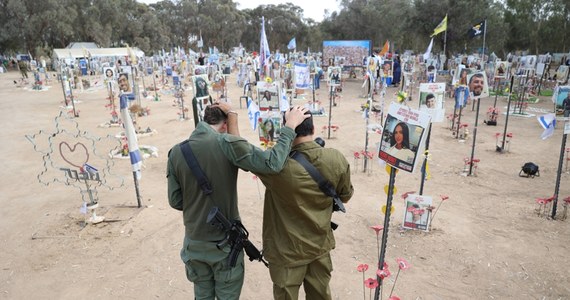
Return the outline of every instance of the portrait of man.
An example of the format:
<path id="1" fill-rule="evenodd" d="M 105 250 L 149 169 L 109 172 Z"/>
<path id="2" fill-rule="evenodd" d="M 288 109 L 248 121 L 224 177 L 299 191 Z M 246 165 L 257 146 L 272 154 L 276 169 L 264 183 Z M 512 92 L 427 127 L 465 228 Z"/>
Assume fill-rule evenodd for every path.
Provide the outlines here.
<path id="1" fill-rule="evenodd" d="M 127 73 L 120 73 L 118 78 L 118 82 L 119 90 L 123 93 L 131 93 L 132 91 L 131 82 L 130 84 L 129 78 L 129 74 Z"/>
<path id="2" fill-rule="evenodd" d="M 478 73 L 471 74 L 469 75 L 468 80 L 468 85 L 470 93 L 475 97 L 488 97 L 488 87 L 486 77 L 484 73 L 485 72 L 476 72 Z"/>
<path id="3" fill-rule="evenodd" d="M 387 60 L 382 63 L 382 77 L 386 78 L 388 77 L 392 77 L 392 66 L 393 62 L 391 60 Z"/>

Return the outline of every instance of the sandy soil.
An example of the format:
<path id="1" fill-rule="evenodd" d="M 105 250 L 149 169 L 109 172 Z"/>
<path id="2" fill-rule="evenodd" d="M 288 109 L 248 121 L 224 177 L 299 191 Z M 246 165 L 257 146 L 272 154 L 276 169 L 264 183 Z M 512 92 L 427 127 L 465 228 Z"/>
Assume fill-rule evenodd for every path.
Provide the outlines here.
<path id="1" fill-rule="evenodd" d="M 192 299 L 192 284 L 186 280 L 179 254 L 184 232 L 180 213 L 170 208 L 166 196 L 166 154 L 172 145 L 185 139 L 194 128 L 193 120 L 180 121 L 173 95 L 161 95 L 161 101 L 143 100 L 143 106 L 150 108 L 150 115 L 140 118 L 139 125 L 157 130 L 157 134 L 139 139 L 139 144 L 153 145 L 159 149 L 159 157 L 145 160 L 140 189 L 143 199 L 143 208 L 138 209 L 128 160 L 116 160 L 113 171 L 125 179 L 125 186 L 111 190 L 99 188 L 99 213 L 109 222 L 84 226 L 85 216 L 79 212 L 82 202 L 78 189 L 55 182 L 45 186 L 36 179 L 43 168 L 42 156 L 24 136 L 42 130 L 53 133 L 63 99 L 61 85 L 53 80 L 48 91 L 36 91 L 13 84 L 19 73 L 0 74 L 0 116 L 2 123 L 0 150 L 2 154 L 0 209 L 0 299 L 155 299 Z M 425 182 L 424 195 L 433 195 L 436 206 L 442 193 L 450 196 L 437 213 L 430 232 L 402 230 L 403 205 L 402 192 L 420 189 L 420 173 L 399 172 L 396 178 L 395 210 L 390 222 L 386 258 L 393 275 L 385 281 L 383 294 L 386 299 L 394 284 L 397 257 L 405 259 L 413 266 L 399 275 L 393 294 L 408 299 L 570 299 L 569 222 L 537 217 L 535 198 L 553 195 L 562 137 L 560 125 L 552 138 L 542 142 L 539 137 L 542 130 L 535 118 L 509 117 L 508 132 L 514 133 L 508 153 L 495 152 L 495 133 L 503 131 L 506 116 L 500 115 L 498 126 L 478 125 L 475 157 L 480 159 L 476 176 L 462 176 L 464 158 L 470 156 L 473 135 L 463 144 L 453 137 L 446 122 L 434 124 L 431 139 L 430 179 Z M 363 173 L 362 161 L 355 161 L 352 154 L 365 148 L 365 122 L 359 108 L 364 102 L 360 88 L 362 81 L 353 79 L 346 82 L 339 105 L 333 108 L 332 123 L 341 127 L 325 145 L 341 150 L 352 164 L 355 195 L 346 206 L 347 214 L 334 214 L 334 220 L 341 225 L 335 233 L 338 246 L 332 253 L 335 268 L 331 285 L 334 299 L 368 299 L 369 290 L 363 288 L 363 274 L 356 271 L 359 264 L 375 265 L 377 261 L 377 238 L 370 226 L 383 224 L 384 216 L 380 210 L 387 198 L 382 188 L 388 183 L 388 173 L 376 162 L 371 163 L 371 172 Z M 100 86 L 81 92 L 76 90 L 79 129 L 100 136 L 117 133 L 119 129 L 96 127 L 110 119 L 106 90 Z M 238 184 L 241 214 L 255 244 L 261 247 L 262 185 L 248 173 L 241 173 Z M 245 282 L 241 299 L 272 299 L 272 283 L 263 264 L 247 262 Z M 257 144 L 257 135 L 249 126 L 244 102 L 241 109 L 237 99 L 243 93 L 231 79 L 229 97 L 238 111 L 242 136 Z M 529 160 L 540 166 L 540 176 L 533 179 L 518 177 L 521 166 Z M 539 103 L 530 105 L 533 113 L 552 110 L 552 102 L 544 97 Z M 568 173 L 562 173 L 559 201 L 569 196 Z M 479 123 L 484 120 L 485 112 L 495 98 L 482 99 Z M 475 111 L 464 111 L 463 121 L 473 128 Z M 380 134 L 370 133 L 369 150 L 380 140 Z M 318 132 L 328 121 L 328 117 L 315 117 Z M 328 104 L 326 92 L 321 89 L 316 97 Z M 395 88 L 389 88 L 386 103 L 394 99 Z M 503 112 L 507 102 L 500 98 L 498 102 Z M 364 274 L 366 278 L 375 276 L 372 268 Z M 446 106 L 448 115 L 453 104 L 448 98 Z M 558 207 L 558 217 L 562 217 L 563 207 Z M 92 84 L 101 79 L 92 77 Z M 417 108 L 416 99 L 410 105 Z"/>

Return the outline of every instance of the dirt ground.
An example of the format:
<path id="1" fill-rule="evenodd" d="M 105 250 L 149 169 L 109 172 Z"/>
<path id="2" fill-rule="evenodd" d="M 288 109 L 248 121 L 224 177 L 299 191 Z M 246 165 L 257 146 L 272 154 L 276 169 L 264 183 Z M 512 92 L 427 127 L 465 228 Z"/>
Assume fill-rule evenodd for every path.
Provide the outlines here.
<path id="1" fill-rule="evenodd" d="M 171 146 L 189 136 L 195 125 L 192 120 L 180 121 L 173 95 L 161 94 L 160 101 L 145 98 L 141 103 L 150 109 L 150 115 L 139 118 L 139 125 L 156 130 L 156 134 L 138 139 L 140 144 L 158 147 L 158 156 L 145 159 L 140 184 L 143 208 L 138 208 L 129 161 L 116 159 L 112 168 L 114 174 L 124 178 L 124 186 L 111 189 L 98 188 L 99 207 L 96 214 L 106 217 L 105 223 L 83 225 L 87 217 L 79 211 L 83 202 L 78 189 L 55 181 L 45 186 L 37 180 L 44 166 L 42 155 L 25 136 L 46 131 L 35 138 L 45 148 L 49 134 L 55 131 L 55 118 L 62 109 L 63 95 L 60 82 L 50 80 L 47 91 L 36 91 L 12 82 L 20 77 L 18 72 L 0 74 L 0 116 L 2 123 L 0 150 L 2 155 L 0 202 L 0 299 L 193 299 L 193 286 L 187 281 L 179 254 L 184 232 L 181 213 L 170 208 L 167 201 L 166 169 L 167 153 Z M 393 292 L 402 299 L 570 299 L 569 220 L 560 220 L 563 214 L 562 199 L 570 196 L 569 173 L 562 173 L 557 220 L 551 220 L 537 215 L 535 198 L 553 196 L 562 137 L 562 126 L 558 126 L 553 137 L 544 141 L 539 138 L 542 130 L 535 117 L 509 117 L 507 131 L 513 133 L 508 152 L 496 153 L 496 132 L 503 132 L 506 117 L 501 114 L 496 127 L 482 124 L 488 107 L 492 105 L 494 98 L 482 99 L 474 157 L 480 159 L 475 176 L 462 176 L 465 157 L 470 157 L 475 113 L 470 107 L 463 112 L 462 122 L 469 124 L 471 134 L 464 143 L 453 137 L 446 122 L 434 124 L 431 136 L 429 162 L 431 178 L 425 182 L 424 195 L 433 195 L 435 205 L 439 204 L 440 195 L 449 195 L 437 213 L 430 232 L 402 230 L 404 205 L 401 194 L 407 191 L 419 191 L 420 173 L 399 172 L 395 180 L 394 211 L 390 221 L 386 255 L 392 274 L 384 283 L 383 297 L 387 299 L 396 277 L 396 258 L 405 258 L 412 267 L 400 273 Z M 339 105 L 332 108 L 332 123 L 340 127 L 325 144 L 343 151 L 352 166 L 355 193 L 344 214 L 335 213 L 333 218 L 340 226 L 335 232 L 337 247 L 332 253 L 334 269 L 331 287 L 334 299 L 368 299 L 370 291 L 363 286 L 363 274 L 356 271 L 359 264 L 376 265 L 378 251 L 376 234 L 370 227 L 385 222 L 381 209 L 388 199 L 383 189 L 390 178 L 378 161 L 369 162 L 368 172 L 363 172 L 362 160 L 354 160 L 353 152 L 365 150 L 366 125 L 360 107 L 366 101 L 361 96 L 362 79 L 346 80 Z M 107 93 L 99 77 L 92 77 L 91 88 L 82 91 L 74 90 L 80 117 L 74 119 L 83 135 L 116 135 L 120 128 L 102 128 L 97 126 L 110 120 Z M 262 186 L 250 173 L 242 172 L 239 177 L 239 203 L 241 215 L 254 243 L 261 248 Z M 246 275 L 241 299 L 272 299 L 272 286 L 267 269 L 260 263 L 246 262 Z M 257 135 L 250 127 L 244 102 L 237 102 L 243 92 L 230 77 L 229 98 L 238 112 L 241 134 L 254 144 L 259 144 Z M 540 178 L 523 178 L 518 176 L 522 165 L 530 160 L 540 166 Z M 552 102 L 544 96 L 538 103 L 529 105 L 529 113 L 536 114 L 552 111 Z M 317 135 L 328 137 L 320 129 L 328 123 L 328 117 L 315 117 Z M 381 135 L 370 132 L 368 150 L 372 152 Z M 316 94 L 328 111 L 328 97 L 323 87 Z M 395 98 L 396 88 L 389 88 L 385 100 L 386 106 Z M 498 107 L 505 113 L 506 98 L 498 98 Z M 447 99 L 445 106 L 449 115 L 453 107 L 453 100 Z M 365 278 L 375 276 L 372 267 L 364 274 Z M 48 169 L 61 176 L 54 168 L 48 163 Z M 408 105 L 417 109 L 417 99 Z M 296 100 L 294 104 L 304 104 L 307 100 Z M 185 99 L 191 99 L 191 92 L 187 90 Z"/>

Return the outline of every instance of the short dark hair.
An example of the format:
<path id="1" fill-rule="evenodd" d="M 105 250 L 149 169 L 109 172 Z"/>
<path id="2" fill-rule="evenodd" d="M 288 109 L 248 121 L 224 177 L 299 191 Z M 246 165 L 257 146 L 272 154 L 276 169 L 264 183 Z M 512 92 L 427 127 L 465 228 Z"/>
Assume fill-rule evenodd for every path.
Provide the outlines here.
<path id="1" fill-rule="evenodd" d="M 308 136 L 314 134 L 314 129 L 313 116 L 312 114 L 308 109 L 305 113 L 305 115 L 310 115 L 310 117 L 305 119 L 304 121 L 295 128 L 295 133 L 299 136 Z M 283 117 L 283 124 L 286 124 L 286 119 L 284 114 Z"/>
<path id="2" fill-rule="evenodd" d="M 426 102 L 428 99 L 435 98 L 435 95 L 431 93 L 430 93 L 428 94 L 427 94 L 426 98 Z"/>
<path id="3" fill-rule="evenodd" d="M 217 125 L 227 120 L 227 116 L 222 110 L 219 106 L 209 105 L 205 107 L 204 114 L 204 118 L 203 120 L 210 125 Z"/>
<path id="4" fill-rule="evenodd" d="M 478 78 L 484 79 L 484 77 L 482 73 L 475 73 L 474 76 L 473 74 L 469 80 L 469 83 L 471 83 L 473 79 L 473 78 L 477 77 Z"/>

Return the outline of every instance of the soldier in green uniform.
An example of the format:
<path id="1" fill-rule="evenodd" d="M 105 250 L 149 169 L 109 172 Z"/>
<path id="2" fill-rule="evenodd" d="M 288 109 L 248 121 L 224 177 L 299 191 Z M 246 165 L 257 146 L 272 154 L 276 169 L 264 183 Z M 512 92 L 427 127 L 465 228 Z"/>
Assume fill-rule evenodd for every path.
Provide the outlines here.
<path id="1" fill-rule="evenodd" d="M 266 187 L 263 218 L 263 243 L 264 255 L 269 263 L 269 270 L 273 285 L 274 299 L 298 299 L 299 287 L 303 285 L 307 299 L 315 300 L 324 299 L 332 299 L 329 284 L 333 267 L 330 252 L 336 245 L 331 225 L 332 207 L 332 198 L 324 194 L 303 166 L 290 157 L 280 174 L 257 174 Z M 314 128 L 312 115 L 294 130 L 298 136 L 294 139 L 292 151 L 300 152 L 334 187 L 337 194 L 344 203 L 348 202 L 354 192 L 350 177 L 350 166 L 343 154 L 335 149 L 322 147 L 313 140 Z M 286 126 L 291 121 L 285 116 Z"/>
<path id="2" fill-rule="evenodd" d="M 236 266 L 230 269 L 227 259 L 230 250 L 229 245 L 222 249 L 217 249 L 216 243 L 224 239 L 225 233 L 217 227 L 207 224 L 208 213 L 212 207 L 218 207 L 220 211 L 228 220 L 232 221 L 240 218 L 237 203 L 237 182 L 238 168 L 258 173 L 277 173 L 282 169 L 290 151 L 292 142 L 295 137 L 294 128 L 307 117 L 304 113 L 306 109 L 298 107 L 287 113 L 287 118 L 291 120 L 282 130 L 278 141 L 271 150 L 263 151 L 239 137 L 239 130 L 237 124 L 237 113 L 231 110 L 231 106 L 225 102 L 206 107 L 204 121 L 199 123 L 189 138 L 189 144 L 201 167 L 212 187 L 213 193 L 208 196 L 202 192 L 194 175 L 188 166 L 178 144 L 169 151 L 167 167 L 168 197 L 170 206 L 183 212 L 185 235 L 181 255 L 186 268 L 187 279 L 194 283 L 195 299 L 202 300 L 225 299 L 239 299 L 244 279 L 243 250 L 239 257 Z"/>
<path id="3" fill-rule="evenodd" d="M 22 79 L 28 79 L 28 73 L 27 75 L 28 69 L 28 65 L 24 60 L 20 60 L 18 63 L 18 66 L 20 70 L 22 77 Z"/>

